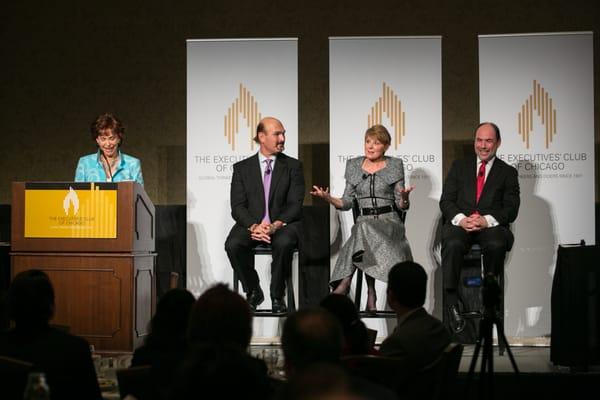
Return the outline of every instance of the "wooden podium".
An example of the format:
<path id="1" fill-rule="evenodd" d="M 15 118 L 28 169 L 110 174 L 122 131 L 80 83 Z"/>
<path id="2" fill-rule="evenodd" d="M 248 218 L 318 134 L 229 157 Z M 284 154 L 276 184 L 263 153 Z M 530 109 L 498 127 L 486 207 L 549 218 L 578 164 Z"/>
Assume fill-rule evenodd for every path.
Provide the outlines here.
<path id="1" fill-rule="evenodd" d="M 69 326 L 70 333 L 84 337 L 100 352 L 132 352 L 148 333 L 148 326 L 155 309 L 155 209 L 141 185 L 133 182 L 108 183 L 16 182 L 12 184 L 11 276 L 28 269 L 40 269 L 48 274 L 54 286 L 56 307 L 52 323 Z"/>

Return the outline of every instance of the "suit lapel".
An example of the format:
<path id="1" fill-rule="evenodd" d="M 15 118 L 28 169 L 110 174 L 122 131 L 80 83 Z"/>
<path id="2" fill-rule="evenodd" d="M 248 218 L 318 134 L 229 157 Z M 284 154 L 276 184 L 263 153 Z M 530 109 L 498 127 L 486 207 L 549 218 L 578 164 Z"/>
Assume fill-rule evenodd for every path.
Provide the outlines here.
<path id="1" fill-rule="evenodd" d="M 491 187 L 496 184 L 497 179 L 501 172 L 501 167 L 499 164 L 500 160 L 496 157 L 493 163 L 489 173 L 485 181 L 480 200 L 489 192 Z"/>
<path id="2" fill-rule="evenodd" d="M 250 159 L 249 170 L 250 182 L 255 182 L 258 189 L 258 193 L 261 199 L 260 203 L 261 209 L 261 215 L 265 214 L 264 189 L 263 179 L 261 170 L 260 165 L 260 160 L 257 153 Z"/>
<path id="3" fill-rule="evenodd" d="M 476 206 L 476 182 L 477 176 L 476 172 L 477 166 L 477 158 L 475 157 L 474 159 L 470 159 L 467 165 L 467 170 L 466 172 L 467 178 L 465 182 L 465 195 L 469 202 Z"/>
<path id="4" fill-rule="evenodd" d="M 285 155 L 279 154 L 277 157 L 273 171 L 273 175 L 272 177 L 269 195 L 269 202 L 271 202 L 277 186 L 280 181 L 282 176 L 284 176 L 287 169 L 287 165 Z"/>
<path id="5" fill-rule="evenodd" d="M 259 158 L 257 153 L 249 159 L 250 161 L 249 168 L 249 172 L 251 181 L 257 182 L 257 186 L 259 187 L 261 192 L 264 192 L 263 179 L 261 172 L 260 164 Z"/>

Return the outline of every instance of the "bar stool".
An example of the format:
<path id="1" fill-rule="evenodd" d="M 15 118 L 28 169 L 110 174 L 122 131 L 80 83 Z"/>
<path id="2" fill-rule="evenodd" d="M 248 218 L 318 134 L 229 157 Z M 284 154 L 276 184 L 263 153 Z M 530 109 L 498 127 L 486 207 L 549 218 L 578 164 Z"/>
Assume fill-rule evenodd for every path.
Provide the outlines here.
<path id="1" fill-rule="evenodd" d="M 296 312 L 297 297 L 295 288 L 298 284 L 299 254 L 298 248 L 294 248 L 291 270 L 288 274 L 286 280 L 286 292 L 288 313 Z M 264 243 L 259 243 L 251 249 L 254 256 L 272 256 L 272 248 L 270 244 Z M 283 314 L 274 314 L 271 309 L 257 309 L 254 313 L 255 316 L 270 317 L 279 317 Z M 233 288 L 235 292 L 239 292 L 239 276 L 235 268 L 233 271 Z"/>

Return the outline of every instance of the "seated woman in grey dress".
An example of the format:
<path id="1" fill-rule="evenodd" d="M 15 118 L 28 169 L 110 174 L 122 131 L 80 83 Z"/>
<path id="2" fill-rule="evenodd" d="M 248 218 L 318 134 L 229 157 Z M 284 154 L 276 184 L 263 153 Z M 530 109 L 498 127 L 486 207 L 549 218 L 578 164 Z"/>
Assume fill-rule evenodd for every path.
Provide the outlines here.
<path id="1" fill-rule="evenodd" d="M 353 274 L 356 268 L 360 268 L 366 274 L 367 292 L 367 312 L 376 312 L 375 279 L 386 282 L 389 270 L 397 263 L 412 259 L 411 251 L 405 235 L 405 226 L 398 213 L 398 209 L 405 210 L 409 208 L 409 194 L 414 187 L 405 188 L 403 164 L 401 159 L 385 156 L 385 152 L 390 146 L 391 136 L 383 125 L 374 125 L 366 131 L 364 146 L 365 156 L 348 160 L 345 172 L 346 185 L 342 198 L 337 198 L 330 195 L 328 188 L 313 186 L 312 195 L 323 199 L 342 211 L 351 209 L 354 198 L 358 201 L 360 213 L 351 231 L 351 235 L 340 251 L 331 279 L 331 285 L 335 286 L 334 293 L 343 294 L 348 293 Z"/>

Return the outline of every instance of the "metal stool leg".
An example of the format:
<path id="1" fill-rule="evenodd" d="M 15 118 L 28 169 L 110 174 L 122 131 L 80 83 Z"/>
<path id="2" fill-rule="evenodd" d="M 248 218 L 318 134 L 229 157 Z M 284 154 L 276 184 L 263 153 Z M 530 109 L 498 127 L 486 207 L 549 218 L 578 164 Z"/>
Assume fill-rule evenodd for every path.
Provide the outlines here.
<path id="1" fill-rule="evenodd" d="M 286 293 L 287 291 L 288 312 L 294 312 L 296 309 L 295 298 L 293 284 L 292 274 L 290 273 L 289 277 L 288 275 L 286 286 L 287 284 Z"/>
<path id="2" fill-rule="evenodd" d="M 239 277 L 237 273 L 237 271 L 233 270 L 233 291 L 237 293 L 238 293 L 239 285 Z"/>
<path id="3" fill-rule="evenodd" d="M 360 312 L 361 299 L 362 291 L 363 273 L 362 270 L 361 270 L 357 268 L 356 271 L 356 278 L 355 299 L 355 303 L 356 309 Z"/>

